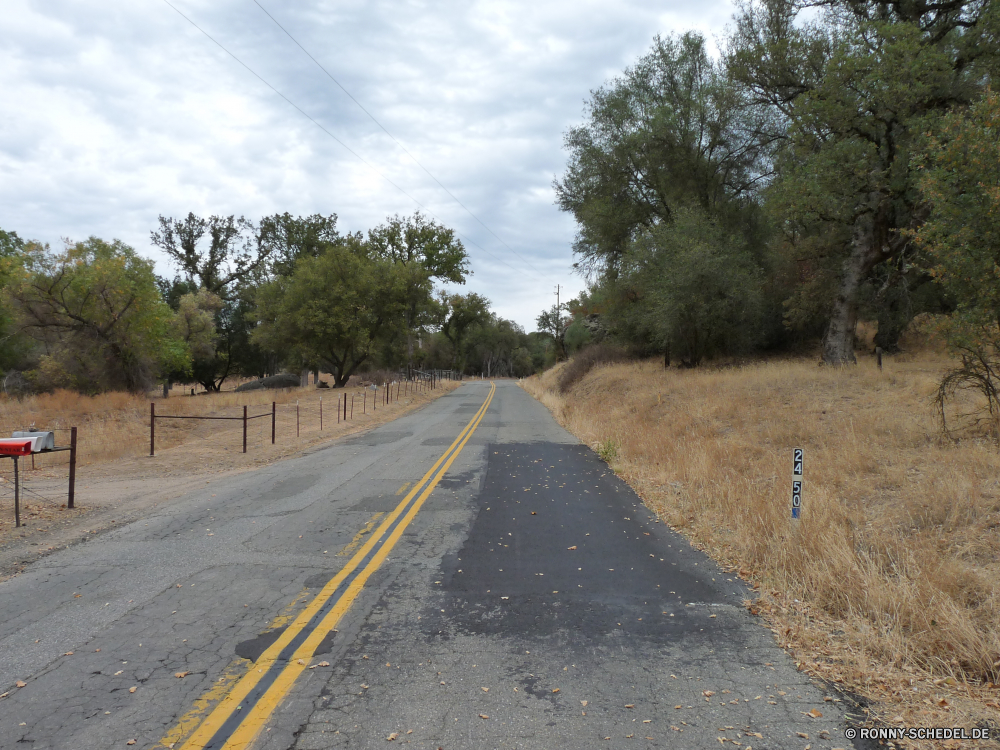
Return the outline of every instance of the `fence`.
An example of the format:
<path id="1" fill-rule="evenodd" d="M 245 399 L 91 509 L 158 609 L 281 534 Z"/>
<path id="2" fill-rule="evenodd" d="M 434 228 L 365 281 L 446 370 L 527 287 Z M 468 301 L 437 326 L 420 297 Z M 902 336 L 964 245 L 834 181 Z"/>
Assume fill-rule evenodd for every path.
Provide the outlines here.
<path id="1" fill-rule="evenodd" d="M 15 528 L 21 528 L 21 505 L 22 493 L 35 499 L 51 503 L 58 503 L 59 501 L 45 496 L 30 487 L 25 485 L 19 460 L 23 456 L 11 455 L 2 455 L 0 458 L 13 458 L 13 491 Z M 68 478 L 67 507 L 71 509 L 75 508 L 75 487 L 78 437 L 78 431 L 77 426 L 68 428 L 49 430 L 53 432 L 70 432 L 70 445 L 66 447 L 57 447 L 43 451 L 38 455 L 48 455 L 54 453 L 69 452 L 68 471 Z M 36 454 L 31 454 L 32 471 L 34 469 L 34 459 Z M 0 491 L 0 496 L 6 495 L 6 492 Z"/>
<path id="2" fill-rule="evenodd" d="M 319 431 L 324 431 L 324 408 L 323 397 L 319 396 L 318 408 L 304 408 L 297 400 L 294 405 L 280 405 L 272 401 L 270 411 L 250 415 L 248 405 L 242 406 L 242 415 L 174 415 L 157 413 L 155 402 L 150 403 L 149 420 L 150 456 L 156 456 L 156 424 L 158 420 L 236 421 L 241 423 L 242 433 L 242 453 L 248 453 L 248 426 L 254 420 L 271 417 L 271 445 L 276 444 L 279 416 L 287 419 L 293 416 L 291 411 L 294 407 L 295 432 L 296 438 L 301 436 L 302 416 L 318 418 Z M 417 378 L 369 386 L 358 391 L 337 394 L 335 409 L 337 424 L 355 419 L 355 410 L 359 410 L 359 416 L 366 416 L 388 406 L 406 396 L 435 389 L 440 378 L 436 373 L 420 373 Z"/>

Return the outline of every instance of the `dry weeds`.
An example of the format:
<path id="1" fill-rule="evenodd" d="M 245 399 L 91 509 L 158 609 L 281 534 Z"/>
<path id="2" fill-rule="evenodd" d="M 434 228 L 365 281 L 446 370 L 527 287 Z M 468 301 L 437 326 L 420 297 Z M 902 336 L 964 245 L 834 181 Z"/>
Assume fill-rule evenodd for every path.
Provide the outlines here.
<path id="1" fill-rule="evenodd" d="M 872 720 L 918 726 L 972 726 L 984 720 L 1000 730 L 1000 597 L 1000 455 L 995 444 L 982 440 L 943 441 L 934 414 L 933 393 L 949 361 L 938 353 L 889 360 L 881 373 L 868 358 L 852 369 L 820 368 L 815 361 L 781 361 L 724 369 L 665 371 L 659 362 L 609 364 L 594 369 L 565 396 L 559 395 L 557 367 L 523 386 L 550 409 L 562 424 L 597 450 L 664 520 L 763 592 L 751 609 L 767 617 L 780 644 L 791 652 L 803 669 L 873 699 Z M 800 522 L 790 520 L 791 457 L 796 446 L 805 449 L 803 516 Z"/>

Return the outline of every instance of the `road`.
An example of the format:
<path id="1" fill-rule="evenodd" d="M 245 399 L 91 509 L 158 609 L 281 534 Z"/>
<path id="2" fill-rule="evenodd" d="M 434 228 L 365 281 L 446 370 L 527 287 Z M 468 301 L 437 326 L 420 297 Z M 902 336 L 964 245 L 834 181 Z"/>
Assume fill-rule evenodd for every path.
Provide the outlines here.
<path id="1" fill-rule="evenodd" d="M 747 589 L 655 518 L 597 456 L 554 422 L 549 412 L 511 381 L 471 382 L 426 407 L 375 430 L 259 470 L 212 482 L 145 518 L 39 560 L 0 588 L 0 749 L 136 747 L 302 749 L 387 747 L 387 741 L 419 748 L 643 748 L 677 747 L 844 748 L 845 707 L 837 695 L 799 673 L 767 629 L 741 606 Z"/>

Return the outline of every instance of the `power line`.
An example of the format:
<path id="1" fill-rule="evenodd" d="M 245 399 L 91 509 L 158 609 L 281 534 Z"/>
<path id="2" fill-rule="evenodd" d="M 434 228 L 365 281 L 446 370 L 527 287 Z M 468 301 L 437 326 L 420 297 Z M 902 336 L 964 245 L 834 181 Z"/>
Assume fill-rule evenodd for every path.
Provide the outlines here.
<path id="1" fill-rule="evenodd" d="M 253 1 L 302 51 L 308 57 L 384 132 L 395 142 L 397 146 L 443 190 L 498 241 L 512 253 L 536 271 L 541 273 L 532 263 L 518 253 L 505 242 L 488 226 L 477 216 L 415 157 L 405 146 L 382 125 L 380 121 L 359 102 L 277 19 L 257 0 Z"/>
<path id="2" fill-rule="evenodd" d="M 318 121 L 306 112 L 287 96 L 272 85 L 216 39 L 203 29 L 168 0 L 162 0 L 167 5 L 265 85 L 365 165 L 434 218 L 437 219 L 436 215 L 409 193 L 390 179 L 341 140 Z M 456 230 L 457 234 L 467 242 L 485 253 L 498 262 L 520 274 L 520 271 Z"/>

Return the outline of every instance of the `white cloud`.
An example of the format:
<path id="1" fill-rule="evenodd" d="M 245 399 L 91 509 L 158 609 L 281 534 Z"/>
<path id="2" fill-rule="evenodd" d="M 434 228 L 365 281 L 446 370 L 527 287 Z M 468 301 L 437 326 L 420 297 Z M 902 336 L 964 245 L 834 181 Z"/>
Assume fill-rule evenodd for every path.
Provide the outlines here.
<path id="1" fill-rule="evenodd" d="M 161 274 L 172 271 L 148 239 L 159 214 L 241 214 L 253 218 L 282 210 L 293 214 L 338 213 L 342 230 L 365 230 L 395 213 L 411 214 L 418 205 L 385 180 L 389 179 L 468 240 L 475 273 L 467 288 L 488 295 L 497 311 L 532 330 L 537 312 L 551 304 L 557 282 L 573 296 L 584 283 L 571 272 L 574 222 L 555 208 L 551 181 L 565 166 L 562 132 L 581 121 L 587 95 L 649 48 L 653 36 L 698 29 L 710 38 L 721 31 L 731 12 L 729 1 L 647 3 L 633 2 L 387 2 L 316 0 L 290 5 L 260 1 L 439 180 L 528 263 L 511 253 L 416 166 L 251 0 L 178 0 L 173 4 L 385 176 L 374 173 L 211 42 L 161 0 L 108 0 L 86 4 L 64 0 L 8 0 L 0 25 L 0 93 L 7 109 L 0 123 L 0 227 L 55 244 L 62 238 L 118 237 L 157 260 Z"/>

